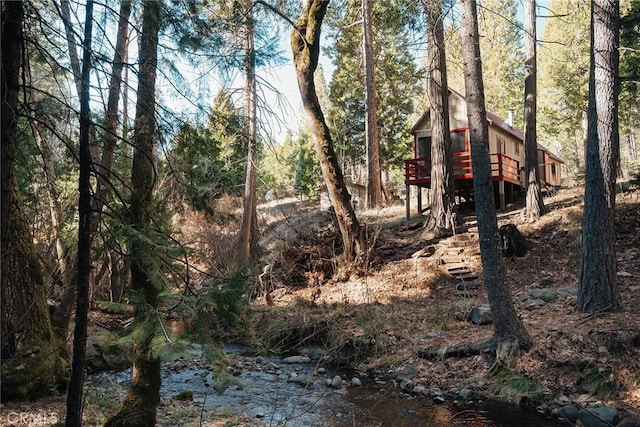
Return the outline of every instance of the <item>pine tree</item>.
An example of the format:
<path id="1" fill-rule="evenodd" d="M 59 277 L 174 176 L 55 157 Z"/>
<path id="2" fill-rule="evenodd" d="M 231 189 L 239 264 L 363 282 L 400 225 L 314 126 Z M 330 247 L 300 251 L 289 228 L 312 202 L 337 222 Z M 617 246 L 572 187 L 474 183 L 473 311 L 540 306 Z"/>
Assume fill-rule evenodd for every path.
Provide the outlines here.
<path id="1" fill-rule="evenodd" d="M 35 247 L 23 208 L 15 174 L 16 158 L 19 148 L 17 135 L 18 125 L 18 100 L 20 89 L 20 77 L 23 72 L 23 25 L 24 15 L 23 2 L 2 1 L 2 33 L 1 112 L 0 116 L 1 148 L 1 254 L 1 347 L 3 363 L 1 369 L 2 384 L 1 401 L 12 399 L 34 399 L 47 394 L 54 385 L 67 380 L 66 364 L 60 355 L 50 320 L 42 271 L 42 260 Z"/>
<path id="2" fill-rule="evenodd" d="M 430 212 L 425 224 L 426 229 L 438 231 L 451 230 L 455 228 L 454 208 L 455 204 L 449 116 L 449 92 L 445 54 L 445 46 L 443 24 L 444 18 L 442 1 L 434 1 L 425 7 L 428 37 L 430 111 L 431 119 L 431 171 Z"/>
<path id="3" fill-rule="evenodd" d="M 541 39 L 543 40 L 538 51 L 539 64 L 538 83 L 540 93 L 538 111 L 539 139 L 553 145 L 560 146 L 559 153 L 566 162 L 565 167 L 568 172 L 584 173 L 584 150 L 583 119 L 586 115 L 588 95 L 589 45 L 589 15 L 587 3 L 561 0 L 552 0 L 550 8 L 555 15 L 547 19 Z"/>
<path id="4" fill-rule="evenodd" d="M 419 93 L 420 85 L 413 56 L 410 51 L 409 23 L 419 14 L 412 2 L 388 3 L 374 1 L 372 10 L 373 20 L 373 40 L 376 56 L 374 74 L 377 102 L 377 115 L 381 170 L 387 171 L 404 167 L 404 160 L 411 154 L 411 140 L 409 118 L 414 111 L 413 97 L 406 97 L 406 93 Z M 365 103 L 364 96 L 365 86 L 362 68 L 362 37 L 359 25 L 349 25 L 360 20 L 360 1 L 349 1 L 347 8 L 335 8 L 335 13 L 342 12 L 340 16 L 329 16 L 329 37 L 336 38 L 335 48 L 328 52 L 336 67 L 331 81 L 329 97 L 331 104 L 327 118 L 346 176 L 357 182 L 364 173 L 362 166 L 366 158 L 365 146 L 362 142 L 365 138 Z"/>
<path id="5" fill-rule="evenodd" d="M 129 206 L 129 225 L 133 231 L 130 241 L 131 265 L 131 299 L 134 306 L 134 325 L 135 331 L 134 350 L 135 355 L 131 383 L 126 397 L 119 412 L 108 420 L 105 427 L 155 427 L 156 410 L 160 400 L 161 379 L 160 374 L 161 358 L 152 344 L 157 332 L 159 319 L 157 313 L 160 297 L 160 289 L 155 272 L 156 268 L 150 259 L 152 251 L 148 239 L 144 236 L 150 226 L 155 180 L 155 167 L 154 163 L 157 134 L 156 113 L 156 83 L 158 36 L 162 17 L 161 13 L 162 5 L 160 1 L 152 1 L 143 3 L 139 64 L 138 88 L 134 129 L 134 154 L 131 179 L 132 191 Z"/>
<path id="6" fill-rule="evenodd" d="M 514 125 L 521 129 L 523 122 L 522 98 L 524 91 L 524 66 L 524 58 L 522 36 L 522 31 L 516 20 L 518 4 L 518 0 L 482 0 L 478 15 L 480 38 L 480 52 L 484 69 L 488 71 L 484 75 L 484 82 L 486 94 L 486 108 L 500 117 L 506 118 L 509 110 L 514 110 Z"/>
<path id="7" fill-rule="evenodd" d="M 291 34 L 291 44 L 298 83 L 303 103 L 313 134 L 315 147 L 327 189 L 341 234 L 343 246 L 342 258 L 345 276 L 357 265 L 362 263 L 366 250 L 366 238 L 363 230 L 355 214 L 340 166 L 337 160 L 330 131 L 326 123 L 315 89 L 314 74 L 317 67 L 320 48 L 320 31 L 328 4 L 328 0 L 305 0 L 301 13 Z"/>
<path id="8" fill-rule="evenodd" d="M 526 190 L 526 216 L 529 221 L 537 221 L 545 211 L 540 184 L 540 173 L 538 165 L 537 132 L 537 73 L 536 40 L 536 0 L 525 0 L 525 52 L 526 56 L 525 65 L 525 91 L 524 114 L 525 174 L 524 178 Z"/>
<path id="9" fill-rule="evenodd" d="M 582 247 L 577 304 L 577 309 L 582 312 L 618 311 L 622 309 L 616 280 L 617 276 L 614 234 L 614 214 L 616 193 L 615 188 L 619 162 L 618 97 L 619 85 L 618 75 L 619 57 L 619 3 L 615 0 L 593 0 L 591 7 L 591 48 L 589 84 L 588 136 L 587 147 Z"/>

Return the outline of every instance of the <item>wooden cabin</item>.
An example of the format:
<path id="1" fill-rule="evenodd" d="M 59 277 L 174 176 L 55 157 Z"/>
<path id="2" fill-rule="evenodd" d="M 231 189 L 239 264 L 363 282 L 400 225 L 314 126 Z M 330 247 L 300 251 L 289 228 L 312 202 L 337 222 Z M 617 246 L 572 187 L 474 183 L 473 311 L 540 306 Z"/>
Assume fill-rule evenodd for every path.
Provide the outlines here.
<path id="1" fill-rule="evenodd" d="M 524 189 L 524 170 L 525 162 L 524 135 L 522 131 L 512 126 L 512 117 L 505 121 L 487 110 L 492 179 L 494 184 L 494 193 L 496 197 L 496 206 L 503 208 L 520 196 Z M 450 90 L 449 103 L 450 133 L 451 137 L 454 183 L 456 195 L 460 201 L 469 202 L 473 201 L 473 175 L 469 142 L 466 99 L 456 91 Z M 405 183 L 407 195 L 406 200 L 407 218 L 410 214 L 410 186 L 415 186 L 419 189 L 430 188 L 431 140 L 430 110 L 427 110 L 412 128 L 414 154 L 412 159 L 405 160 Z M 541 183 L 543 187 L 558 187 L 561 182 L 561 165 L 565 162 L 541 144 L 537 144 Z M 422 211 L 421 191 L 418 191 L 418 212 Z"/>

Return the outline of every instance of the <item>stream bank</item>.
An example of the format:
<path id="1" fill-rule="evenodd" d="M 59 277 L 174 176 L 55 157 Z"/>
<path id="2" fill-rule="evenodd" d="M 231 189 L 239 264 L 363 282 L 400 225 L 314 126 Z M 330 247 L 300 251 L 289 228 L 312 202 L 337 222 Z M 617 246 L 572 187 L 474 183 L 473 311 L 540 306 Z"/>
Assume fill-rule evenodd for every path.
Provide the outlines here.
<path id="1" fill-rule="evenodd" d="M 432 390 L 412 394 L 401 391 L 398 379 L 371 378 L 337 370 L 330 365 L 324 366 L 317 357 L 302 355 L 288 357 L 252 355 L 244 346 L 226 346 L 225 351 L 229 364 L 224 392 L 217 393 L 216 389 L 221 376 L 213 373 L 207 364 L 200 344 L 190 344 L 190 348 L 180 356 L 166 362 L 162 371 L 161 406 L 158 413 L 158 425 L 163 426 L 214 426 L 215 420 L 225 416 L 242 420 L 239 425 L 253 426 L 280 425 L 295 427 L 360 426 L 419 426 L 467 425 L 471 422 L 480 422 L 485 426 L 510 426 L 517 419 L 520 426 L 555 426 L 557 421 L 534 410 L 511 405 L 483 401 L 470 390 L 450 391 L 439 394 Z M 88 376 L 87 385 L 88 390 L 117 389 L 123 397 L 130 382 L 131 368 L 121 371 L 106 371 Z"/>

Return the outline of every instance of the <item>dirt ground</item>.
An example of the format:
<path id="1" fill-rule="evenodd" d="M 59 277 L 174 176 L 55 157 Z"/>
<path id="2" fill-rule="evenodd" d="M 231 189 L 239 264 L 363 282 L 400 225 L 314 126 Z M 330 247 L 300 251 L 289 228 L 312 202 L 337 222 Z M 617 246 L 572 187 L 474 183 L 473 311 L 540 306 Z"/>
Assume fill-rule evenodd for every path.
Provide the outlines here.
<path id="1" fill-rule="evenodd" d="M 468 387 L 500 399 L 518 402 L 527 399 L 552 403 L 559 398 L 586 404 L 599 402 L 638 412 L 640 408 L 640 204 L 638 192 L 618 196 L 615 231 L 618 266 L 618 285 L 624 310 L 619 313 L 577 313 L 575 308 L 580 247 L 580 230 L 583 204 L 581 189 L 570 187 L 544 199 L 548 212 L 540 221 L 530 224 L 521 220 L 522 206 L 511 206 L 498 213 L 500 225 L 514 222 L 530 244 L 529 252 L 522 258 L 505 259 L 506 280 L 520 317 L 536 345 L 499 375 L 489 374 L 491 361 L 481 356 L 467 358 L 429 361 L 416 356 L 421 349 L 440 350 L 451 346 L 479 341 L 492 335 L 492 325 L 478 326 L 467 321 L 469 310 L 474 306 L 489 307 L 482 283 L 482 270 L 473 217 L 465 216 L 468 231 L 448 238 L 428 240 L 423 236 L 419 218 L 404 222 L 404 205 L 359 214 L 375 241 L 368 272 L 344 282 L 332 280 L 326 271 L 332 242 L 325 236 L 310 243 L 308 237 L 279 252 L 271 272 L 273 306 L 255 304 L 256 324 L 261 325 L 265 336 L 295 352 L 295 339 L 286 340 L 273 329 L 297 331 L 326 323 L 333 332 L 333 337 L 316 332 L 325 346 L 351 350 L 350 362 L 362 373 L 392 377 L 395 370 L 409 364 L 418 368 L 419 374 L 414 383 L 444 389 Z M 469 267 L 480 275 L 479 290 L 460 291 L 441 259 L 453 249 Z M 531 293 L 551 291 L 547 302 L 534 298 Z M 303 277 L 297 267 L 307 265 Z M 411 256 L 425 247 L 423 256 Z"/>

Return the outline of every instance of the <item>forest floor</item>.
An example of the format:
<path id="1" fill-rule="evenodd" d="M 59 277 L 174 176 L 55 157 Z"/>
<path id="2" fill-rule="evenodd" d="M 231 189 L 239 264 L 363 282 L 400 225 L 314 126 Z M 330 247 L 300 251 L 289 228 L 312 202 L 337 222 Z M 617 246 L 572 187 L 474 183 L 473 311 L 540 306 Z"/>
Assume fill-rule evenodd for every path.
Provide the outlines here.
<path id="1" fill-rule="evenodd" d="M 522 206 L 516 204 L 498 213 L 499 225 L 514 223 L 531 245 L 526 256 L 505 259 L 506 280 L 519 316 L 535 343 L 532 349 L 495 374 L 490 372 L 492 360 L 483 356 L 429 361 L 418 356 L 420 350 L 439 350 L 456 345 L 473 343 L 492 336 L 493 325 L 475 325 L 468 320 L 472 307 L 489 307 L 483 286 L 481 262 L 473 215 L 464 216 L 465 225 L 453 236 L 435 238 L 424 234 L 419 216 L 406 221 L 404 205 L 357 213 L 373 242 L 367 269 L 341 282 L 333 260 L 340 246 L 329 215 L 310 202 L 270 203 L 260 207 L 263 233 L 261 262 L 265 265 L 261 289 L 269 289 L 269 299 L 260 291 L 250 307 L 248 335 L 238 338 L 261 353 L 278 353 L 286 356 L 303 354 L 310 349 L 321 354 L 321 360 L 353 370 L 359 377 L 397 379 L 398 372 L 410 368 L 414 373 L 407 388 L 471 389 L 478 396 L 547 408 L 571 402 L 587 405 L 601 403 L 636 414 L 640 413 L 640 190 L 617 195 L 615 234 L 619 288 L 623 309 L 622 313 L 578 313 L 575 309 L 583 202 L 581 188 L 564 188 L 544 200 L 549 212 L 534 224 L 521 220 Z M 63 395 L 25 404 L 2 404 L 1 414 L 28 414 L 37 409 L 38 420 L 61 420 L 65 403 Z M 88 396 L 84 419 L 102 419 L 117 409 L 123 387 L 117 396 L 103 388 L 104 396 Z M 447 268 L 455 257 L 478 275 L 479 289 L 463 289 Z M 187 412 L 197 426 L 201 410 L 191 402 L 178 400 L 159 409 L 159 419 Z M 232 414 L 222 414 L 220 421 L 205 425 L 258 425 Z M 49 425 L 23 423 L 5 424 L 0 425 Z"/>
<path id="2" fill-rule="evenodd" d="M 258 336 L 273 346 L 294 353 L 311 340 L 323 346 L 335 359 L 371 376 L 394 377 L 396 371 L 408 365 L 417 368 L 418 374 L 412 381 L 412 386 L 438 387 L 443 390 L 467 387 L 495 398 L 522 403 L 526 401 L 548 403 L 573 401 L 584 405 L 598 403 L 609 404 L 638 413 L 640 408 L 640 191 L 617 195 L 615 238 L 619 289 L 624 311 L 617 313 L 580 313 L 575 310 L 580 253 L 583 198 L 582 188 L 565 188 L 544 199 L 549 212 L 536 223 L 527 223 L 521 218 L 522 204 L 498 212 L 499 225 L 514 223 L 531 245 L 526 256 L 505 259 L 506 282 L 511 292 L 518 314 L 535 343 L 534 347 L 496 375 L 489 374 L 492 361 L 482 356 L 442 360 L 425 360 L 416 355 L 422 350 L 441 350 L 448 347 L 480 341 L 492 335 L 493 325 L 478 326 L 467 320 L 472 307 L 488 307 L 473 216 L 464 217 L 466 226 L 455 236 L 436 238 L 424 235 L 419 217 L 406 222 L 404 205 L 358 214 L 376 243 L 369 255 L 369 270 L 344 281 L 332 279 L 331 252 L 335 245 L 325 223 L 313 221 L 317 213 L 300 216 L 299 223 L 292 223 L 291 216 L 270 230 L 266 261 L 274 264 L 270 274 L 273 305 L 254 304 L 254 317 Z M 464 290 L 446 269 L 452 253 L 479 275 L 480 289 Z M 285 226 L 296 231 L 297 239 L 277 228 Z"/>

